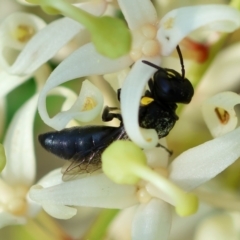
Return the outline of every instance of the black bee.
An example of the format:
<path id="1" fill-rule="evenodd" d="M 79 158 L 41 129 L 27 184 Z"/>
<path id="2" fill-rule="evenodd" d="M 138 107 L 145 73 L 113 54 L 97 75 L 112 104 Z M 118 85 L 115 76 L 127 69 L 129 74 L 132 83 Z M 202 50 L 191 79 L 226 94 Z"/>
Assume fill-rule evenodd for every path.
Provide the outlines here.
<path id="1" fill-rule="evenodd" d="M 39 135 L 39 141 L 46 150 L 61 158 L 73 161 L 64 171 L 64 176 L 71 175 L 78 173 L 91 173 L 101 168 L 101 154 L 112 142 L 121 139 L 129 139 L 125 131 L 125 130 L 121 114 L 116 112 L 117 108 L 105 107 L 102 116 L 103 121 L 110 121 L 114 118 L 120 119 L 120 123 L 119 127 L 103 126 L 88 126 L 68 128 L 60 131 L 49 132 L 44 134 Z M 149 90 L 147 90 L 142 98 L 140 107 L 139 108 L 139 127 L 150 129 L 155 129 L 158 135 L 159 139 L 167 136 L 170 131 L 179 117 L 176 115 L 177 103 L 182 103 L 187 104 L 190 102 L 194 92 L 193 86 L 189 80 L 184 77 L 185 73 L 183 59 L 179 47 L 177 49 L 179 55 L 182 68 L 182 75 L 171 69 L 164 69 L 147 61 L 141 61 L 144 63 L 158 70 L 148 82 Z M 159 144 L 157 145 L 164 148 L 170 153 L 170 151 L 163 146 Z M 118 92 L 118 98 L 120 101 L 120 89 Z"/>

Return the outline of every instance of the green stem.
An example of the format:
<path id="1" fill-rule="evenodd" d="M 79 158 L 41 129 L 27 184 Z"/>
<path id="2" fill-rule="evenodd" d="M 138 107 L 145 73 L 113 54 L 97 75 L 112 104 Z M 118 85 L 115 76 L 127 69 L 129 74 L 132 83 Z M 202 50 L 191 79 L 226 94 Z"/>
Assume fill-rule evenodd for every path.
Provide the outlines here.
<path id="1" fill-rule="evenodd" d="M 120 211 L 117 209 L 104 209 L 100 214 L 95 222 L 88 233 L 85 235 L 83 239 L 85 240 L 89 239 L 90 240 L 99 240 L 104 239 L 107 229 L 109 225 L 118 213 Z"/>
<path id="2" fill-rule="evenodd" d="M 165 193 L 173 200 L 173 204 L 175 205 L 176 211 L 179 215 L 184 216 L 186 216 L 195 213 L 198 207 L 198 203 L 197 198 L 194 194 L 184 192 L 183 190 L 174 184 L 166 178 L 158 174 L 148 167 L 142 165 L 136 164 L 132 164 L 132 172 L 142 179 L 143 179 L 151 183 L 159 189 Z"/>
<path id="3" fill-rule="evenodd" d="M 90 31 L 94 31 L 97 23 L 97 21 L 99 18 L 92 15 L 70 4 L 64 1 L 59 0 L 57 1 L 52 3 L 52 7 L 55 8 L 60 11 L 63 15 L 71 18 L 81 23 Z"/>

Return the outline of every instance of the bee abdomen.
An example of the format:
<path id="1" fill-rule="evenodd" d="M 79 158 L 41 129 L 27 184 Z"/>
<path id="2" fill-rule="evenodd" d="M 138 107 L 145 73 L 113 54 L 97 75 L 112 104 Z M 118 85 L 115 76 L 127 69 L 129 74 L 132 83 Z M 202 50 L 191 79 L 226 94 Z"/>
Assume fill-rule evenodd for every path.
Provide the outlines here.
<path id="1" fill-rule="evenodd" d="M 60 132 L 62 131 L 58 132 L 51 132 L 39 135 L 38 139 L 43 148 L 52 153 L 56 155 L 61 158 L 66 159 L 70 159 L 76 154 L 76 150 L 75 145 L 76 147 L 76 141 L 75 136 L 72 136 L 66 132 Z"/>

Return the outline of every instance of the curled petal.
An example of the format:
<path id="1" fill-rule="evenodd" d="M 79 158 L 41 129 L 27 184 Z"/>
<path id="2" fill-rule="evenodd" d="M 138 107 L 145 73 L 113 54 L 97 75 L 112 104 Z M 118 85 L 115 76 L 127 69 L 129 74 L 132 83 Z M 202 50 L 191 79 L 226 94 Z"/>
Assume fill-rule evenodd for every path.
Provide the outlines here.
<path id="1" fill-rule="evenodd" d="M 50 120 L 49 116 L 47 121 L 44 119 L 46 124 L 50 126 L 55 129 L 59 130 L 65 127 L 70 120 L 74 118 L 79 120 L 83 122 L 87 122 L 92 120 L 93 119 L 99 114 L 102 109 L 103 105 L 103 97 L 100 91 L 93 84 L 86 80 L 86 81 L 83 82 L 80 94 L 74 104 L 73 103 L 73 98 L 70 99 L 70 101 L 66 101 L 64 105 L 63 104 L 63 109 L 65 109 L 68 105 L 72 104 L 71 108 L 67 110 L 61 112 L 56 115 L 52 118 Z M 42 102 L 41 102 L 39 98 L 39 110 L 44 107 Z M 65 96 L 68 97 L 70 96 Z"/>
<path id="2" fill-rule="evenodd" d="M 179 186 L 185 190 L 189 191 L 208 181 L 214 177 L 225 169 L 234 162 L 240 157 L 240 128 L 236 129 L 224 135 L 219 137 L 193 148 L 186 151 L 179 156 L 174 160 L 170 166 L 170 179 Z"/>
<path id="3" fill-rule="evenodd" d="M 40 94 L 39 99 L 39 103 L 38 107 L 40 116 L 46 124 L 58 130 L 64 128 L 67 122 L 61 120 L 62 116 L 62 113 L 60 113 L 53 118 L 55 118 L 54 123 L 49 117 L 47 113 L 46 106 L 46 97 L 49 91 L 50 91 L 57 86 L 72 79 L 76 78 L 95 74 L 100 75 L 104 74 L 108 72 L 114 72 L 124 68 L 130 65 L 132 61 L 129 56 L 125 56 L 114 60 L 109 59 L 97 53 L 92 44 L 87 44 L 76 51 L 61 63 L 53 72 L 50 76 Z M 95 92 L 95 97 L 100 94 Z M 71 107 L 74 108 L 74 105 Z"/>
<path id="4" fill-rule="evenodd" d="M 3 178 L 10 184 L 23 184 L 27 186 L 31 185 L 33 183 L 35 176 L 35 167 L 36 167 L 34 150 L 33 129 L 34 118 L 37 107 L 38 94 L 36 94 L 26 103 L 18 111 L 15 115 L 7 131 L 4 143 L 6 154 L 7 159 L 7 163 L 5 168 L 2 173 Z"/>
<path id="5" fill-rule="evenodd" d="M 62 205 L 48 204 L 43 204 L 42 206 L 45 211 L 50 215 L 55 218 L 60 219 L 67 219 L 71 218 L 76 215 L 77 211 L 77 209 L 72 207 Z"/>
<path id="6" fill-rule="evenodd" d="M 11 214 L 7 212 L 0 212 L 0 228 L 2 228 L 6 226 L 13 225 L 22 225 L 26 223 L 27 222 L 26 218 L 22 217 L 19 217 Z"/>
<path id="7" fill-rule="evenodd" d="M 203 103 L 202 110 L 203 117 L 213 137 L 216 137 L 224 134 L 234 129 L 237 125 L 238 120 L 235 112 L 234 107 L 235 105 L 240 104 L 240 95 L 237 94 L 233 92 L 224 92 L 216 95 L 208 99 Z"/>
<path id="8" fill-rule="evenodd" d="M 79 121 L 86 122 L 90 121 L 96 117 L 100 112 L 102 110 L 103 104 L 103 97 L 101 93 L 92 83 L 87 80 L 86 80 L 82 83 L 82 87 L 79 96 L 79 98 L 71 108 L 72 111 L 79 111 L 79 109 L 85 113 L 87 114 L 75 114 L 74 118 L 78 119 Z M 73 118 L 73 117 L 74 116 L 70 117 Z"/>
<path id="9" fill-rule="evenodd" d="M 170 54 L 175 48 L 178 43 L 191 32 L 200 27 L 207 25 L 209 29 L 216 31 L 227 32 L 231 32 L 239 28 L 240 24 L 240 15 L 239 11 L 231 7 L 222 5 L 205 5 L 203 6 L 197 6 L 185 7 L 173 10 L 166 14 L 161 20 L 159 25 L 159 29 L 157 34 L 157 38 L 162 46 L 162 55 L 166 56 Z"/>
<path id="10" fill-rule="evenodd" d="M 140 102 L 141 97 L 145 88 L 146 84 L 156 70 L 153 68 L 143 63 L 139 59 L 135 64 L 126 79 L 123 85 L 121 93 L 121 106 L 123 119 L 125 128 L 127 133 L 131 140 L 141 147 L 144 148 L 152 148 L 156 146 L 158 138 L 156 131 L 152 129 L 140 129 L 138 122 L 138 113 Z M 160 60 L 159 57 L 155 59 L 151 59 L 151 63 L 152 62 L 156 64 L 159 64 Z"/>
<path id="11" fill-rule="evenodd" d="M 156 24 L 157 20 L 157 16 L 156 11 L 151 1 L 131 0 L 132 1 L 124 0 L 118 0 L 118 4 L 119 4 L 121 9 L 128 24 L 130 29 L 132 30 L 136 29 L 140 27 L 144 24 L 149 23 Z"/>
<path id="12" fill-rule="evenodd" d="M 63 205 L 82 206 L 96 207 L 107 208 L 124 208 L 136 204 L 138 201 L 136 195 L 136 187 L 127 185 L 119 185 L 114 183 L 110 180 L 103 174 L 96 175 L 71 181 L 67 182 L 54 186 L 46 188 L 40 188 L 39 185 L 31 188 L 29 195 L 31 199 L 41 204 L 50 204 Z"/>
<path id="13" fill-rule="evenodd" d="M 151 201 L 146 204 L 141 204 L 139 207 L 133 220 L 132 235 L 132 239 L 134 240 L 145 239 L 152 240 L 156 240 L 160 239 L 163 240 L 167 240 L 170 232 L 172 216 L 171 206 L 167 203 L 161 200 L 153 198 Z"/>
<path id="14" fill-rule="evenodd" d="M 113 73 L 109 74 L 106 74 L 103 76 L 104 78 L 110 85 L 114 90 L 116 93 L 118 90 L 118 89 L 122 88 L 123 83 L 125 79 L 129 73 L 131 69 L 129 68 L 130 67 L 126 68 L 118 72 Z"/>

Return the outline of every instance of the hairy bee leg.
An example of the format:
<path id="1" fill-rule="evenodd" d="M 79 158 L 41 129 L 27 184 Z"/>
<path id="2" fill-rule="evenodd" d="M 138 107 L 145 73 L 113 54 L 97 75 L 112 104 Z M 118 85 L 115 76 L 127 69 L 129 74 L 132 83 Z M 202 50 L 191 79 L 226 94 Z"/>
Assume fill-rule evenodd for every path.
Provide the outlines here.
<path id="1" fill-rule="evenodd" d="M 117 113 L 111 113 L 111 111 L 115 110 L 119 110 L 119 108 L 115 107 L 110 107 L 106 106 L 103 111 L 102 116 L 102 120 L 105 122 L 113 120 L 115 118 L 119 119 L 122 123 L 122 118 L 121 114 Z"/>
<path id="2" fill-rule="evenodd" d="M 159 143 L 158 143 L 156 147 L 160 147 L 166 150 L 169 154 L 169 156 L 172 156 L 173 152 L 174 151 L 170 150 L 164 146 Z"/>

